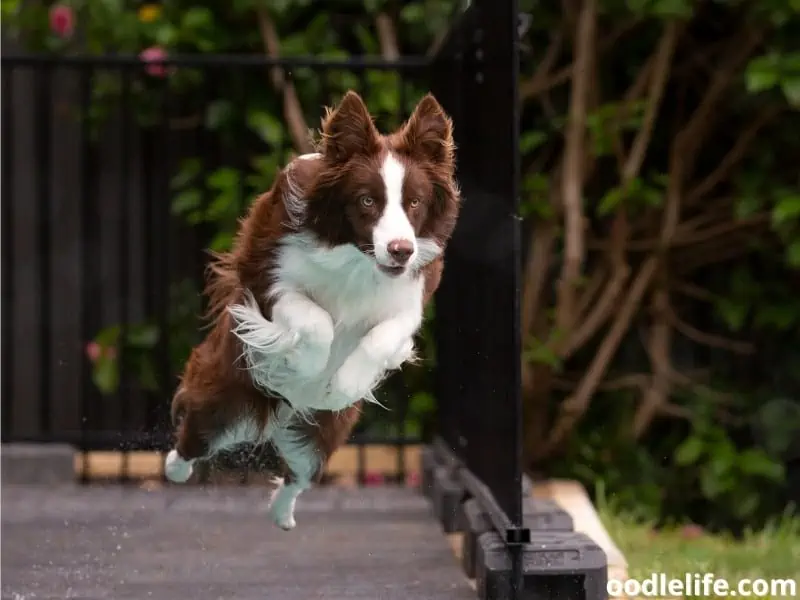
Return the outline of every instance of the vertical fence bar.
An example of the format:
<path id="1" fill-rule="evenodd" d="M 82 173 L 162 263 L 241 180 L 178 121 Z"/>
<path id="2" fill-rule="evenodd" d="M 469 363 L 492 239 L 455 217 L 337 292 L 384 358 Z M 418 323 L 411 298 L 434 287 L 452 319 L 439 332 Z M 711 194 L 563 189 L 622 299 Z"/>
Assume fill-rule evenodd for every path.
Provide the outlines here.
<path id="1" fill-rule="evenodd" d="M 97 220 L 95 216 L 94 195 L 90 184 L 92 171 L 91 150 L 91 125 L 90 116 L 93 66 L 84 64 L 79 70 L 79 79 L 78 102 L 80 110 L 80 140 L 78 185 L 80 193 L 80 276 L 81 338 L 83 345 L 92 337 L 99 309 L 98 302 L 99 294 L 95 293 L 95 278 L 97 258 L 95 243 L 99 237 Z M 82 352 L 81 398 L 80 402 L 81 422 L 82 482 L 89 482 L 89 472 L 88 435 L 93 425 L 91 420 L 93 400 L 96 393 L 92 379 L 92 365 L 86 352 Z"/>
<path id="2" fill-rule="evenodd" d="M 357 478 L 359 485 L 364 485 L 367 479 L 366 466 L 366 447 L 364 439 L 361 435 L 357 444 Z M 368 106 L 370 93 L 370 88 L 367 69 L 361 69 L 358 74 L 360 91 L 363 100 Z"/>
<path id="3" fill-rule="evenodd" d="M 14 134 L 14 67 L 10 65 L 3 65 L 2 70 L 2 193 L 2 359 L 2 434 L 3 441 L 9 441 L 13 433 L 13 369 L 14 305 L 15 301 L 14 288 L 15 265 L 14 256 L 14 175 L 13 150 L 15 141 Z"/>
<path id="4" fill-rule="evenodd" d="M 399 401 L 396 420 L 397 433 L 397 462 L 398 482 L 403 486 L 406 482 L 405 448 L 408 442 L 407 429 L 407 421 L 410 398 L 410 392 L 402 371 L 397 374 Z M 406 95 L 405 72 L 397 69 L 396 73 L 397 79 L 397 108 L 395 118 L 397 128 L 401 125 L 406 115 Z"/>
<path id="5" fill-rule="evenodd" d="M 118 279 L 120 328 L 118 348 L 119 388 L 118 398 L 120 403 L 120 431 L 126 434 L 132 433 L 128 430 L 131 397 L 130 374 L 128 367 L 129 309 L 129 267 L 130 261 L 129 240 L 130 190 L 131 137 L 130 132 L 130 120 L 135 117 L 135 111 L 131 111 L 131 70 L 124 66 L 120 68 L 121 82 L 120 112 L 121 128 L 119 140 L 120 146 L 119 202 L 118 245 Z M 129 468 L 130 448 L 122 445 L 121 482 L 129 481 Z"/>
<path id="6" fill-rule="evenodd" d="M 159 336 L 156 358 L 160 395 L 157 406 L 159 417 L 169 411 L 163 409 L 169 405 L 173 391 L 172 387 L 173 377 L 171 361 L 171 339 L 170 324 L 172 247 L 170 228 L 171 205 L 169 171 L 173 164 L 172 147 L 172 138 L 170 128 L 170 114 L 172 109 L 171 94 L 167 85 L 159 88 L 158 114 L 156 118 L 154 138 L 158 147 L 153 149 L 160 158 L 155 169 L 153 185 L 155 189 L 150 201 L 154 201 L 153 212 L 153 264 L 155 289 L 155 310 Z"/>
<path id="7" fill-rule="evenodd" d="M 44 63 L 39 68 L 36 79 L 36 159 L 39 169 L 37 203 L 38 218 L 39 288 L 39 350 L 40 373 L 39 378 L 39 425 L 42 435 L 47 436 L 50 432 L 52 345 L 51 293 L 52 249 L 51 239 L 52 197 L 52 90 L 53 66 Z"/>
<path id="8" fill-rule="evenodd" d="M 158 303 L 160 299 L 157 287 L 157 256 L 155 248 L 155 229 L 157 221 L 155 207 L 155 183 L 157 175 L 156 166 L 158 162 L 156 154 L 158 145 L 156 124 L 150 123 L 141 131 L 140 159 L 142 167 L 142 197 L 140 210 L 142 211 L 141 246 L 143 250 L 144 282 L 142 293 L 143 311 L 149 323 L 158 312 Z M 158 362 L 164 332 L 159 331 L 159 343 L 155 350 L 148 358 L 155 359 L 158 385 L 156 391 L 147 390 L 144 394 L 146 415 L 145 422 L 148 429 L 156 430 L 159 425 L 160 405 L 165 399 L 166 390 L 164 389 Z M 159 465 L 159 476 L 162 481 L 167 481 L 163 471 L 163 455 Z M 134 72 L 136 77 L 141 77 L 141 71 L 137 69 Z"/>

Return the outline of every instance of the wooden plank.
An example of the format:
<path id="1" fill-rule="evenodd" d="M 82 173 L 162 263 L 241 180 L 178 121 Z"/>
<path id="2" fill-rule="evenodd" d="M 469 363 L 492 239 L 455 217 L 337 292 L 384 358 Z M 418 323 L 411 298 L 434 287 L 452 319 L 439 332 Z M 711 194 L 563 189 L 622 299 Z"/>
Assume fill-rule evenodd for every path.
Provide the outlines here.
<path id="1" fill-rule="evenodd" d="M 116 451 L 93 451 L 85 454 L 77 452 L 74 459 L 76 476 L 81 478 L 86 470 L 89 479 L 114 479 L 123 475 L 124 453 Z M 368 473 L 379 473 L 387 478 L 399 475 L 398 462 L 398 446 L 373 444 L 364 446 L 364 470 Z M 163 466 L 163 456 L 160 452 L 133 451 L 127 453 L 127 474 L 130 479 L 152 479 L 161 477 Z M 359 447 L 347 445 L 341 448 L 332 456 L 326 473 L 349 480 L 354 480 L 358 473 Z M 420 445 L 402 447 L 405 473 L 418 473 L 420 468 Z M 217 483 L 238 479 L 238 474 L 227 475 L 214 473 L 211 481 Z M 262 477 L 255 473 L 248 476 L 255 483 L 261 483 Z"/>

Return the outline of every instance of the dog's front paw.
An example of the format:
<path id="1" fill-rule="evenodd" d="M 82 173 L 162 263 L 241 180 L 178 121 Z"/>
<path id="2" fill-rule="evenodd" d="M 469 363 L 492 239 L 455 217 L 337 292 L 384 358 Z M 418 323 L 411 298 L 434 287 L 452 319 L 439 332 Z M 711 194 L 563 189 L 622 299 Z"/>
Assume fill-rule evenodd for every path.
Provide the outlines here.
<path id="1" fill-rule="evenodd" d="M 400 368 L 402 364 L 414 357 L 414 343 L 412 339 L 408 339 L 397 353 L 387 360 L 386 367 L 391 370 Z"/>
<path id="2" fill-rule="evenodd" d="M 331 382 L 330 395 L 335 403 L 338 400 L 351 404 L 362 398 L 371 391 L 380 375 L 380 370 L 373 361 L 365 357 L 358 359 L 352 355 L 344 363 L 335 374 Z"/>
<path id="3" fill-rule="evenodd" d="M 298 331 L 298 340 L 295 346 L 286 357 L 288 367 L 302 377 L 314 377 L 322 373 L 327 365 L 333 340 L 334 334 L 332 325 L 328 323 L 320 323 L 315 326 Z"/>

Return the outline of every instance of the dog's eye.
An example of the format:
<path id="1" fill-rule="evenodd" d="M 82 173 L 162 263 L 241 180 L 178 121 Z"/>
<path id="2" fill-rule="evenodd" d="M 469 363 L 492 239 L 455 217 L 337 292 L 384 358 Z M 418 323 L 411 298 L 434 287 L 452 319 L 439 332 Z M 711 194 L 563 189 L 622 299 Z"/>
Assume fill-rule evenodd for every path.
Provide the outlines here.
<path id="1" fill-rule="evenodd" d="M 374 204 L 374 200 L 371 197 L 367 196 L 362 196 L 359 201 L 360 201 L 361 205 L 365 207 L 370 207 Z"/>
<path id="2" fill-rule="evenodd" d="M 412 208 L 416 208 L 420 203 L 420 199 L 418 198 L 413 198 L 410 202 L 410 207 Z"/>

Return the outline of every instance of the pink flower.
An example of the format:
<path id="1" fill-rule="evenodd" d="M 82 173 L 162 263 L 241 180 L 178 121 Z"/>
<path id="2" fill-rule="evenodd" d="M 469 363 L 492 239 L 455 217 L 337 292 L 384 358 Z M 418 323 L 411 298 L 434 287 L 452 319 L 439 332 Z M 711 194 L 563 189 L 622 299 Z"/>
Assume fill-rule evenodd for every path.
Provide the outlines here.
<path id="1" fill-rule="evenodd" d="M 383 474 L 376 472 L 369 472 L 365 474 L 364 483 L 365 486 L 379 486 L 383 484 L 385 480 Z"/>
<path id="2" fill-rule="evenodd" d="M 152 46 L 142 51 L 139 56 L 140 60 L 149 64 L 145 68 L 145 72 L 149 75 L 155 77 L 165 77 L 168 73 L 168 69 L 161 61 L 167 58 L 167 52 L 162 48 L 158 46 Z"/>
<path id="3" fill-rule="evenodd" d="M 91 341 L 86 346 L 86 352 L 87 356 L 92 362 L 96 362 L 100 357 L 102 353 L 102 348 L 97 342 Z"/>
<path id="4" fill-rule="evenodd" d="M 49 11 L 49 22 L 51 31 L 60 38 L 70 38 L 74 30 L 74 13 L 71 7 L 63 4 L 54 4 Z"/>

